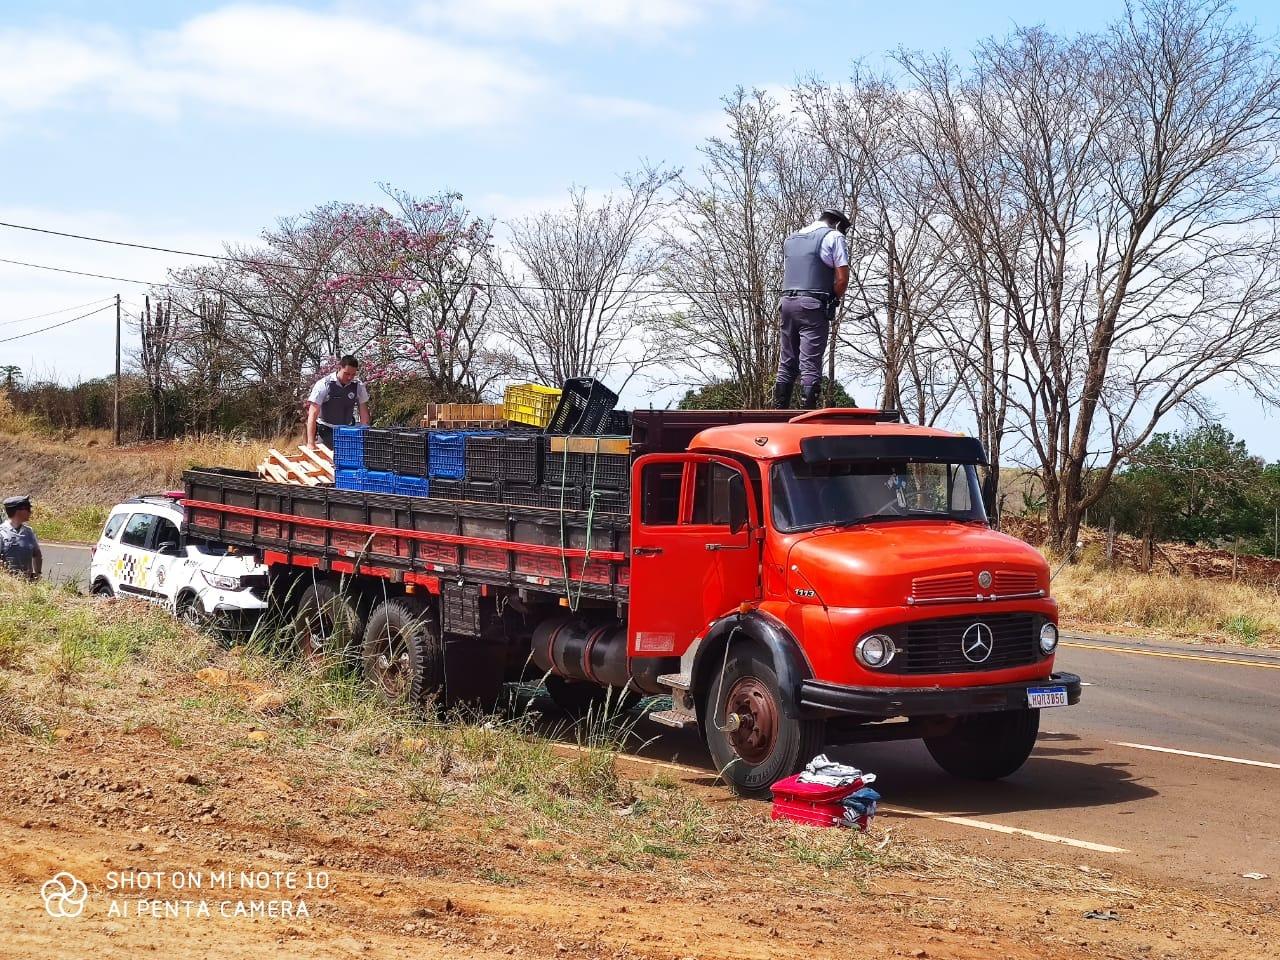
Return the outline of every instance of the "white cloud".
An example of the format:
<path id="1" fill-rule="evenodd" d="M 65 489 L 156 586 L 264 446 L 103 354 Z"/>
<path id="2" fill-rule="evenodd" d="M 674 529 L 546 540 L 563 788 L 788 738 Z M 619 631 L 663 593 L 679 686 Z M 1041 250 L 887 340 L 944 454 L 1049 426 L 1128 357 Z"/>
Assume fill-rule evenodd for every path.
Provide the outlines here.
<path id="1" fill-rule="evenodd" d="M 173 30 L 129 37 L 110 31 L 60 28 L 0 31 L 0 112 L 17 113 L 100 103 L 148 114 L 176 114 L 196 103 L 328 127 L 415 132 L 430 129 L 486 126 L 518 113 L 525 101 L 549 85 L 539 72 L 515 57 L 351 15 L 312 12 L 289 7 L 237 5 L 194 17 Z"/>
<path id="2" fill-rule="evenodd" d="M 520 36 L 560 42 L 579 37 L 609 34 L 626 37 L 662 35 L 698 24 L 712 17 L 750 14 L 759 8 L 764 0 L 425 0 L 419 7 L 423 21 L 431 25 L 442 25 L 461 32 L 493 36 Z"/>

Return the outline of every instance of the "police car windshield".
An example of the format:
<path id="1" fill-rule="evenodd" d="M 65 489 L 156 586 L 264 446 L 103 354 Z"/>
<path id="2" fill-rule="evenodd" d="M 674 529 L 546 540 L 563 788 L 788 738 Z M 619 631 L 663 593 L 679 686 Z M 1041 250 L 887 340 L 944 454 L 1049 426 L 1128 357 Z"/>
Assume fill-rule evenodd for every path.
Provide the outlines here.
<path id="1" fill-rule="evenodd" d="M 909 461 L 839 461 L 810 464 L 798 457 L 776 463 L 771 471 L 772 517 L 774 525 L 783 532 L 793 532 L 827 526 L 843 526 L 863 522 L 909 519 L 926 520 L 946 519 L 964 522 L 986 522 L 977 475 L 974 465 Z"/>

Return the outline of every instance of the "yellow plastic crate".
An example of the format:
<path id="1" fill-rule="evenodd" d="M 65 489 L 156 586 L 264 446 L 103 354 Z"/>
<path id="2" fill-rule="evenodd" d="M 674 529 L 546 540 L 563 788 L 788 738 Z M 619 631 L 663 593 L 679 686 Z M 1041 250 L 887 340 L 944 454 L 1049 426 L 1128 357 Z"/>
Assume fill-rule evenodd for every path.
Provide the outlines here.
<path id="1" fill-rule="evenodd" d="M 507 387 L 504 394 L 504 416 L 508 421 L 543 428 L 550 420 L 554 413 L 561 394 L 561 390 L 536 384 L 512 384 Z"/>

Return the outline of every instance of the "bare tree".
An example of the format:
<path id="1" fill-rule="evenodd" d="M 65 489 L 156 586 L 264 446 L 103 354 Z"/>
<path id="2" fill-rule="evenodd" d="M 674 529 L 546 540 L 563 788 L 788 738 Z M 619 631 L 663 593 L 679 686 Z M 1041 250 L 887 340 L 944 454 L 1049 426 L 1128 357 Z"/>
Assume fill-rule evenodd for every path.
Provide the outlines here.
<path id="1" fill-rule="evenodd" d="M 814 164 L 802 161 L 807 147 L 796 135 L 792 121 L 768 93 L 739 89 L 724 100 L 727 132 L 709 139 L 701 149 L 703 164 L 695 177 L 680 176 L 675 185 L 676 196 L 666 230 L 666 260 L 659 274 L 664 285 L 675 291 L 680 301 L 663 320 L 665 354 L 697 381 L 707 384 L 727 378 L 737 386 L 744 408 L 766 407 L 778 362 L 778 298 L 781 279 L 781 242 L 810 218 L 821 174 Z"/>
<path id="2" fill-rule="evenodd" d="M 514 346 L 519 371 L 544 383 L 559 384 L 569 378 L 587 376 L 605 380 L 620 392 L 632 378 L 658 362 L 659 354 L 651 327 L 663 305 L 652 287 L 662 252 L 654 237 L 654 229 L 665 208 L 663 193 L 675 177 L 672 172 L 651 168 L 624 177 L 623 188 L 594 203 L 581 188 L 571 189 L 569 207 L 511 223 L 508 250 L 498 268 L 501 290 L 498 330 Z"/>
<path id="3" fill-rule="evenodd" d="M 959 280 L 950 254 L 954 230 L 920 157 L 904 142 L 900 129 L 905 97 L 888 80 L 857 68 L 847 85 L 831 85 L 815 80 L 799 85 L 794 96 L 810 137 L 823 147 L 819 161 L 826 164 L 833 187 L 829 195 L 843 198 L 852 220 L 849 234 L 851 284 L 841 310 L 845 325 L 833 329 L 829 373 L 834 378 L 836 345 L 840 342 L 854 359 L 856 370 L 881 383 L 880 407 L 899 410 L 918 423 L 933 423 L 948 412 L 960 382 L 951 368 L 951 352 L 942 334 L 942 324 L 955 299 Z"/>

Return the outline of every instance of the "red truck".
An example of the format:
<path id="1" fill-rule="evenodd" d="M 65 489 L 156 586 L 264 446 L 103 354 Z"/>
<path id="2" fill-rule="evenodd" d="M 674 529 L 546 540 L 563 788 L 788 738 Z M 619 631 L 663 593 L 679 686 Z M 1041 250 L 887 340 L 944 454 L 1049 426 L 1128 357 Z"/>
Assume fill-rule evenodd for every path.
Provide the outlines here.
<path id="1" fill-rule="evenodd" d="M 975 472 L 986 456 L 975 439 L 900 422 L 880 410 L 827 409 L 794 416 L 786 411 L 636 411 L 628 439 L 631 475 L 629 508 L 611 513 L 401 496 L 266 482 L 235 470 L 195 469 L 185 475 L 188 536 L 256 551 L 270 570 L 274 596 L 286 597 L 304 655 L 335 644 L 352 657 L 386 701 L 418 705 L 494 699 L 504 682 L 537 675 L 560 706 L 579 709 L 610 689 L 672 696 L 672 707 L 649 716 L 670 727 L 698 726 L 721 776 L 740 794 L 760 794 L 829 744 L 920 738 L 944 771 L 967 778 L 996 779 L 1018 770 L 1034 747 L 1041 709 L 1078 703 L 1080 678 L 1053 670 L 1058 634 L 1047 563 L 1034 548 L 989 528 Z"/>

